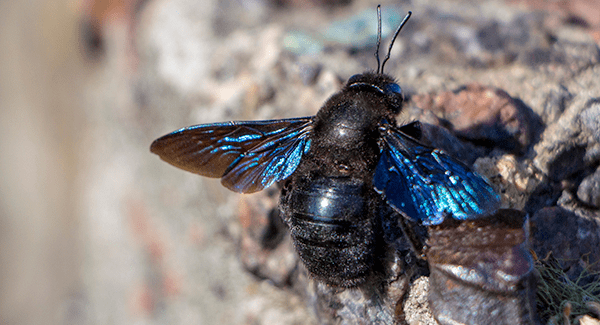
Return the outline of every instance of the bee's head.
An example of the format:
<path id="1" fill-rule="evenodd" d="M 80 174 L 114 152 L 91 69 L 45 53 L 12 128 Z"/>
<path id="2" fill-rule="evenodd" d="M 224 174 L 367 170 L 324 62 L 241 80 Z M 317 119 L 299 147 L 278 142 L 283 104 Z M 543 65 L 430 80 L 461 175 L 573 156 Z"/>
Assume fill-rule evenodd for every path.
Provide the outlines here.
<path id="1" fill-rule="evenodd" d="M 394 115 L 400 112 L 402 106 L 403 98 L 400 86 L 392 78 L 387 75 L 380 73 L 367 72 L 362 74 L 357 74 L 349 78 L 348 82 L 346 84 L 346 89 L 354 91 L 361 91 L 374 92 L 380 94 L 385 97 L 385 102 Z"/>

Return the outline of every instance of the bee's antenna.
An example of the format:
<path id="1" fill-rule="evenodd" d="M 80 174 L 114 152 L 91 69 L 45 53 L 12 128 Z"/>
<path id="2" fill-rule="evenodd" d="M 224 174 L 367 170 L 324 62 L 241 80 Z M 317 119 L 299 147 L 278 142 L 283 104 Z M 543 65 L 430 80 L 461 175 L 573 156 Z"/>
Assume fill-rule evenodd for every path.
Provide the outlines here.
<path id="1" fill-rule="evenodd" d="M 375 56 L 377 60 L 377 74 L 379 74 L 381 70 L 380 60 L 379 55 L 379 50 L 381 41 L 381 37 L 382 31 L 381 33 L 382 28 L 381 13 L 381 5 L 377 5 L 377 20 L 378 24 L 377 37 L 377 44 L 376 49 Z"/>
<path id="2" fill-rule="evenodd" d="M 378 7 L 378 15 L 379 23 L 378 21 L 379 26 L 377 52 L 376 51 L 378 62 L 378 74 L 379 72 L 383 73 L 384 66 L 387 61 L 389 60 L 392 47 L 397 36 L 402 28 L 408 20 L 412 14 L 411 10 L 410 12 L 409 10 L 407 14 L 397 29 L 393 37 L 389 46 L 387 54 L 381 65 L 381 69 L 379 69 L 379 58 L 378 56 L 379 42 L 381 35 L 381 20 L 379 6 Z"/>

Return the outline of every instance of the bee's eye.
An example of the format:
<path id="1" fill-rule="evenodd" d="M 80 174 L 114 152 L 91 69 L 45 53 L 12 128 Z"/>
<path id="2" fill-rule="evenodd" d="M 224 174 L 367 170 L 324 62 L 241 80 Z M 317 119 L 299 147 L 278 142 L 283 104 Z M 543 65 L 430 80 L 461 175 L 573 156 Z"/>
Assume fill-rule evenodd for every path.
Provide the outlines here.
<path id="1" fill-rule="evenodd" d="M 401 89 L 399 85 L 395 83 L 389 83 L 385 85 L 384 85 L 383 89 L 385 94 L 387 95 L 394 94 L 401 94 Z"/>

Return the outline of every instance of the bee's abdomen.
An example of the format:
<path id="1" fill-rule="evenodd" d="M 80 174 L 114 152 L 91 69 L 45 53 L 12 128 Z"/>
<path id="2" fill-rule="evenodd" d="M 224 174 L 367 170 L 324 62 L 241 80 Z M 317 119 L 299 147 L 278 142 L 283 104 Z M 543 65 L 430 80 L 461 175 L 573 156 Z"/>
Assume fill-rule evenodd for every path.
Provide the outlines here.
<path id="1" fill-rule="evenodd" d="M 282 199 L 282 204 L 286 204 L 284 217 L 290 228 L 291 234 L 300 257 L 312 275 L 318 279 L 332 285 L 344 287 L 353 287 L 363 282 L 372 265 L 372 258 L 374 246 L 372 218 L 368 206 L 369 197 L 365 192 L 365 184 L 355 179 L 345 178 L 329 178 L 323 177 L 303 182 Z"/>

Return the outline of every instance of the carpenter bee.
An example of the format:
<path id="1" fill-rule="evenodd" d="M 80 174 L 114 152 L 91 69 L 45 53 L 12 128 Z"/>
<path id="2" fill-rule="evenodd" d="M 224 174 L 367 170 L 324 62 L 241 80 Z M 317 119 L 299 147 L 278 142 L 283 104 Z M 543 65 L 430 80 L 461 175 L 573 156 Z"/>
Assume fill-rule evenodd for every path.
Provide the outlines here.
<path id="1" fill-rule="evenodd" d="M 437 225 L 449 217 L 459 220 L 476 219 L 495 212 L 499 206 L 499 198 L 490 185 L 461 162 L 443 152 L 420 143 L 420 125 L 417 121 L 398 128 L 395 117 L 402 110 L 403 96 L 400 88 L 393 78 L 383 72 L 395 39 L 410 16 L 410 11 L 396 30 L 382 64 L 379 59 L 379 47 L 381 40 L 381 14 L 378 6 L 377 71 L 354 75 L 348 80 L 343 89 L 329 98 L 315 116 L 275 120 L 230 122 L 198 125 L 177 130 L 154 141 L 150 150 L 172 165 L 203 176 L 219 178 L 224 186 L 238 193 L 254 193 L 281 181 L 283 187 L 279 205 L 281 214 L 290 231 L 297 252 L 313 278 L 333 286 L 355 287 L 364 282 L 372 268 L 374 253 L 382 211 L 390 211 L 397 220 L 404 218 L 422 225 Z"/>

